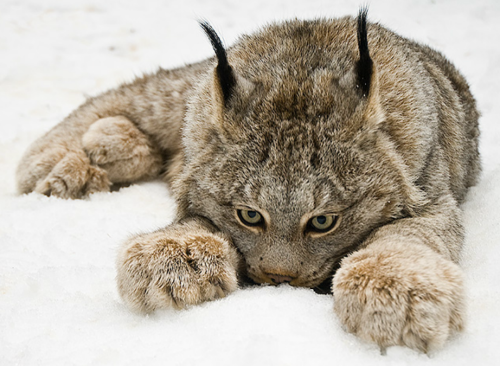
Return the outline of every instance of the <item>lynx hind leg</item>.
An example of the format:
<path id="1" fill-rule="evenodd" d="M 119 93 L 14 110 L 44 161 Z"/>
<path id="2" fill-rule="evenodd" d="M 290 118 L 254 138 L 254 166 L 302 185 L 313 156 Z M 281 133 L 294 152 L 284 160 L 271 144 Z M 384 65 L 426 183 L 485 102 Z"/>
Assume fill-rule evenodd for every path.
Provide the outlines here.
<path id="1" fill-rule="evenodd" d="M 116 116 L 101 119 L 92 124 L 88 130 L 83 136 L 82 142 L 84 150 L 90 159 L 91 163 L 96 165 L 105 170 L 110 181 L 114 183 L 132 182 L 140 180 L 150 179 L 158 176 L 162 167 L 162 157 L 159 151 L 147 136 L 143 133 L 128 119 L 122 116 Z"/>
<path id="2" fill-rule="evenodd" d="M 90 165 L 90 161 L 82 150 L 68 151 L 64 149 L 57 149 L 41 156 L 32 162 L 33 170 L 30 175 L 33 181 L 31 184 L 36 184 L 33 191 L 49 196 L 53 195 L 61 198 L 78 198 L 86 196 L 92 193 L 103 191 L 108 191 L 111 184 L 105 171 L 98 167 Z M 46 177 L 39 180 L 35 179 L 38 177 Z"/>

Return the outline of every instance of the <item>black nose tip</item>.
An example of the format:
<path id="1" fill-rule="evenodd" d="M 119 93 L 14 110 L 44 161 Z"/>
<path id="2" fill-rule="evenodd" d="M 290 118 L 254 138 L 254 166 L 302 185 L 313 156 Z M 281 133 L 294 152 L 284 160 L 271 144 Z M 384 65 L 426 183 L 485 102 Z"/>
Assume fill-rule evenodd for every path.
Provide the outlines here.
<path id="1" fill-rule="evenodd" d="M 295 277 L 281 275 L 269 273 L 266 273 L 266 274 L 272 281 L 272 282 L 276 284 L 287 283 L 291 282 Z"/>

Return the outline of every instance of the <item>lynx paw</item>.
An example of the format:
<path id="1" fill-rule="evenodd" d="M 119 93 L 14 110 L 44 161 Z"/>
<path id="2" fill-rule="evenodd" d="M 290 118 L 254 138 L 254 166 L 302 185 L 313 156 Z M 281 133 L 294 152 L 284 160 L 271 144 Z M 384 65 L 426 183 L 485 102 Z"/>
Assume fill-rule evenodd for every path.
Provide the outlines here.
<path id="1" fill-rule="evenodd" d="M 335 301 L 334 308 L 341 321 L 347 330 L 365 340 L 377 343 L 382 349 L 394 345 L 403 345 L 424 352 L 428 352 L 441 347 L 451 333 L 463 328 L 463 295 L 461 270 L 454 264 L 422 245 L 410 243 L 406 245 L 399 243 L 375 243 L 344 259 L 334 278 L 333 287 Z"/>
<path id="2" fill-rule="evenodd" d="M 228 240 L 219 235 L 200 229 L 194 225 L 185 224 L 164 229 L 153 233 L 136 237 L 126 243 L 119 254 L 117 266 L 118 270 L 117 278 L 119 291 L 123 299 L 133 308 L 139 311 L 150 312 L 156 309 L 173 307 L 180 308 L 223 297 L 237 288 L 237 277 L 236 272 L 237 260 L 237 253 Z"/>
<path id="3" fill-rule="evenodd" d="M 159 173 L 162 166 L 162 158 L 160 153 L 143 133 L 129 120 L 122 116 L 115 116 L 101 119 L 92 124 L 89 129 L 83 136 L 82 141 L 84 149 L 93 164 L 97 165 L 107 171 L 110 180 L 115 183 L 124 182 L 132 182 L 140 179 L 144 179 L 156 177 Z"/>
<path id="4" fill-rule="evenodd" d="M 74 152 L 67 152 L 63 158 L 58 162 L 54 166 L 48 175 L 37 183 L 35 189 L 36 192 L 50 196 L 55 196 L 63 198 L 80 198 L 96 192 L 104 191 L 108 191 L 111 184 L 105 171 L 98 167 L 90 165 L 90 161 L 83 152 L 76 151 Z"/>

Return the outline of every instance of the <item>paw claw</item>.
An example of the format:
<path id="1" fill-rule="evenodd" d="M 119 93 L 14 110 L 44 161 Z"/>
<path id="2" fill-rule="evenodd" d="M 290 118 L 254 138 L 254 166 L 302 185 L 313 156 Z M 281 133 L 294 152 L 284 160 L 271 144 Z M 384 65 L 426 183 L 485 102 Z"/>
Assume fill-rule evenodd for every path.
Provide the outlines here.
<path id="1" fill-rule="evenodd" d="M 226 295 L 222 289 L 221 287 L 217 286 L 216 289 L 218 297 L 219 298 L 224 298 Z"/>

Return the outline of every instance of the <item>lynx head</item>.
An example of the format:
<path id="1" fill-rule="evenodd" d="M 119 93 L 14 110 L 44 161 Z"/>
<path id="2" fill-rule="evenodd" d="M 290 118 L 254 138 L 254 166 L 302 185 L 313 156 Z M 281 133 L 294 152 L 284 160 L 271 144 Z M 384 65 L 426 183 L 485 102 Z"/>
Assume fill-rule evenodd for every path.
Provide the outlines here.
<path id="1" fill-rule="evenodd" d="M 227 52 L 213 29 L 206 22 L 202 26 L 212 42 L 217 57 L 215 68 L 199 85 L 189 104 L 183 138 L 185 149 L 185 165 L 178 181 L 173 184 L 178 199 L 180 216 L 201 215 L 229 234 L 245 260 L 248 274 L 254 281 L 273 283 L 288 282 L 292 285 L 315 287 L 327 280 L 341 258 L 355 249 L 372 230 L 411 209 L 413 192 L 408 188 L 392 146 L 380 127 L 385 119 L 379 98 L 377 68 L 370 56 L 367 35 L 366 10 L 361 10 L 356 23 L 351 17 L 337 20 L 295 21 L 266 27 L 257 34 L 243 38 Z"/>

